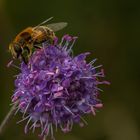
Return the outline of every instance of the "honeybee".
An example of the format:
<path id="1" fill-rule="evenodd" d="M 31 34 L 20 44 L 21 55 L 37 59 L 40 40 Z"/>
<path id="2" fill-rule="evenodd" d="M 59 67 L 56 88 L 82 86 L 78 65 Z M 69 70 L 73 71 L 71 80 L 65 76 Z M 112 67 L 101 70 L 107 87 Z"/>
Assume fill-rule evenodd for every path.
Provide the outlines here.
<path id="1" fill-rule="evenodd" d="M 14 59 L 20 58 L 27 64 L 30 57 L 33 52 L 36 48 L 40 48 L 39 44 L 40 44 L 46 41 L 53 44 L 56 36 L 55 37 L 55 32 L 60 30 L 67 26 L 67 23 L 65 22 L 54 23 L 46 25 L 45 25 L 48 21 L 52 19 L 52 17 L 51 17 L 38 25 L 34 27 L 29 27 L 25 29 L 16 36 L 12 43 L 10 43 L 9 47 L 9 51 L 10 51 Z"/>

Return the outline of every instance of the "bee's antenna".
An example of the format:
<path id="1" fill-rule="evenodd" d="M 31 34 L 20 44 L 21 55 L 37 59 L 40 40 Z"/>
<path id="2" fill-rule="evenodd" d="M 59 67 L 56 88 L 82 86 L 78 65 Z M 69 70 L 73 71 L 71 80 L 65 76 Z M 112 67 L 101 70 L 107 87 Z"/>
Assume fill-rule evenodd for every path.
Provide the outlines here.
<path id="1" fill-rule="evenodd" d="M 39 27 L 41 25 L 46 23 L 52 19 L 54 18 L 52 17 L 51 17 L 47 19 L 36 26 L 35 28 Z"/>

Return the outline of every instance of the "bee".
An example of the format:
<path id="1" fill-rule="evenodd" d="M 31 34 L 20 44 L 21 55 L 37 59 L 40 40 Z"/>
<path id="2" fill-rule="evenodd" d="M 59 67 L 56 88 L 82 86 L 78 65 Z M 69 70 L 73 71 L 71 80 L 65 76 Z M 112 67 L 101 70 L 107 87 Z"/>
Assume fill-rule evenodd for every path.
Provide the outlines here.
<path id="1" fill-rule="evenodd" d="M 52 19 L 52 17 L 44 21 L 38 25 L 34 27 L 28 27 L 19 33 L 12 42 L 9 46 L 9 50 L 11 53 L 13 57 L 13 59 L 17 59 L 20 58 L 27 64 L 30 57 L 34 51 L 35 49 L 40 48 L 40 44 L 46 41 L 51 44 L 53 44 L 56 36 L 55 37 L 55 32 L 60 30 L 67 26 L 67 23 L 65 22 L 54 23 L 46 25 L 45 25 L 48 21 Z"/>

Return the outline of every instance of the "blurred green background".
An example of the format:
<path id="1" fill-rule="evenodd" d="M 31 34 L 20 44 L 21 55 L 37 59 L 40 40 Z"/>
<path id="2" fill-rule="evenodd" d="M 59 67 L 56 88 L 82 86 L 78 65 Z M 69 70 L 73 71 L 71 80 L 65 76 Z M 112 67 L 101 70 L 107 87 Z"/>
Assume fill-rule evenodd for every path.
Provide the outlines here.
<path id="1" fill-rule="evenodd" d="M 68 1 L 64 0 L 55 0 L 51 1 L 45 0 L 0 0 L 0 85 L 1 89 L 0 96 L 0 123 L 10 108 L 11 96 L 14 89 L 14 77 L 12 76 L 20 72 L 14 68 L 7 68 L 6 66 L 12 56 L 8 52 L 8 45 L 15 35 L 28 26 L 34 26 L 46 19 L 52 16 L 54 17 L 53 22 L 65 21 L 69 23 L 69 26 L 56 34 L 60 37 L 65 34 L 77 35 L 79 38 L 74 47 L 74 54 L 83 53 L 81 52 L 89 51 L 92 53 L 88 59 L 88 62 L 94 58 L 98 58 L 97 65 L 102 64 L 105 70 L 106 79 L 111 82 L 111 86 L 102 86 L 104 92 L 100 94 L 104 104 L 104 108 L 97 113 L 96 117 L 90 116 L 86 117 L 86 120 L 90 123 L 82 129 L 78 125 L 74 126 L 73 131 L 67 134 L 60 132 L 55 133 L 56 140 L 130 140 L 140 140 L 140 91 L 139 87 L 140 83 L 140 38 L 140 0 L 72 0 Z M 0 136 L 0 140 L 38 140 L 37 134 L 31 134 L 25 135 L 23 131 L 24 123 L 17 125 L 16 122 L 21 118 L 20 113 L 11 120 L 11 121 L 2 136 Z"/>

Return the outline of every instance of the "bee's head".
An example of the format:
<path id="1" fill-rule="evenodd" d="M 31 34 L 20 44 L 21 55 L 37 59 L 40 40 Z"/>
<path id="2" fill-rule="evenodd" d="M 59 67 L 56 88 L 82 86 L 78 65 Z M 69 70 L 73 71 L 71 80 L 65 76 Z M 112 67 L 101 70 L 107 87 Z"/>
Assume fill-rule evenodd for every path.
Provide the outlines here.
<path id="1" fill-rule="evenodd" d="M 10 51 L 14 59 L 19 58 L 20 54 L 21 56 L 22 50 L 20 44 L 16 43 L 10 43 L 9 47 L 9 51 Z"/>

